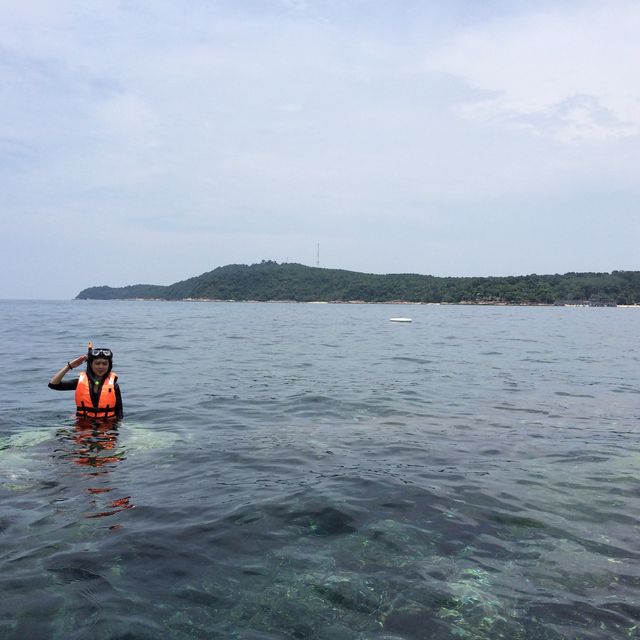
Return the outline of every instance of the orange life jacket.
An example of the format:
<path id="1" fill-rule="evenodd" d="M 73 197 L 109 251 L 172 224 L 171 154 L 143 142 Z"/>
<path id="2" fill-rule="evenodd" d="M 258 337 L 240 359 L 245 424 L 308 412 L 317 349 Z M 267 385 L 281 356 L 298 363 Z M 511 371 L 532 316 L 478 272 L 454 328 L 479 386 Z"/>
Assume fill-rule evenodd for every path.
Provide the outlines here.
<path id="1" fill-rule="evenodd" d="M 104 381 L 98 399 L 98 406 L 94 407 L 90 391 L 90 381 L 85 371 L 80 374 L 75 393 L 76 410 L 76 416 L 95 418 L 112 418 L 116 417 L 116 399 L 115 384 L 118 376 L 112 371 Z"/>

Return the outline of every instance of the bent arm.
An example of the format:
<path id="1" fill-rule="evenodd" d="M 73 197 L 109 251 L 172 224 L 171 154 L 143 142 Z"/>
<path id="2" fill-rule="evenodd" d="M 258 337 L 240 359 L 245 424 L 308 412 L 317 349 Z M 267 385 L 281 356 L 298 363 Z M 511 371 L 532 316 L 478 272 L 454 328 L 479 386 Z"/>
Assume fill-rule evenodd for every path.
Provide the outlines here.
<path id="1" fill-rule="evenodd" d="M 54 375 L 49 382 L 49 385 L 57 385 L 61 383 L 65 375 L 71 370 L 75 368 L 87 360 L 87 355 L 77 357 L 69 362 L 56 373 Z"/>

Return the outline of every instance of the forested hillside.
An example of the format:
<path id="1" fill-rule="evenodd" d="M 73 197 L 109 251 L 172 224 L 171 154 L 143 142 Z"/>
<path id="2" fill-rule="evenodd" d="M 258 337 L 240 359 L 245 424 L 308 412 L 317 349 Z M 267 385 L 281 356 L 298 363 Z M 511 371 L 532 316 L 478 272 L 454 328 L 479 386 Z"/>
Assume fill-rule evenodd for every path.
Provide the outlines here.
<path id="1" fill-rule="evenodd" d="M 155 299 L 172 300 L 195 299 L 244 301 L 249 300 L 264 301 L 391 302 L 541 304 L 586 303 L 597 305 L 640 304 L 640 271 L 615 271 L 611 273 L 576 273 L 498 277 L 438 277 L 414 274 L 369 274 L 342 270 L 318 268 L 291 263 L 279 264 L 270 260 L 251 265 L 228 265 L 189 279 L 166 286 L 141 284 L 117 288 L 102 286 L 85 289 L 78 294 L 78 299 Z"/>

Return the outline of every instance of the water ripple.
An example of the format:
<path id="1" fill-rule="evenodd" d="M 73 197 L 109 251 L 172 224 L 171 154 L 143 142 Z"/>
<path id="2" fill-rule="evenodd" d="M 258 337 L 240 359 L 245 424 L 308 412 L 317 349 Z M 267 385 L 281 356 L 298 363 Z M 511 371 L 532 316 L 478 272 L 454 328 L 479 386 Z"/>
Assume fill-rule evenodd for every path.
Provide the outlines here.
<path id="1" fill-rule="evenodd" d="M 640 629 L 640 556 L 637 545 L 640 508 L 636 344 L 640 319 L 630 314 L 575 314 L 576 310 L 415 306 L 411 332 L 389 326 L 387 305 L 273 305 L 109 303 L 111 329 L 91 337 L 114 348 L 124 393 L 126 418 L 117 429 L 83 434 L 72 421 L 72 398 L 45 389 L 53 368 L 81 350 L 87 327 L 101 327 L 105 304 L 70 302 L 2 305 L 0 376 L 10 381 L 10 396 L 0 409 L 0 557 L 3 561 L 0 636 L 8 638 L 177 638 L 353 640 L 454 639 L 565 640 L 569 638 L 629 639 Z M 23 344 L 33 345 L 34 358 L 18 358 Z"/>

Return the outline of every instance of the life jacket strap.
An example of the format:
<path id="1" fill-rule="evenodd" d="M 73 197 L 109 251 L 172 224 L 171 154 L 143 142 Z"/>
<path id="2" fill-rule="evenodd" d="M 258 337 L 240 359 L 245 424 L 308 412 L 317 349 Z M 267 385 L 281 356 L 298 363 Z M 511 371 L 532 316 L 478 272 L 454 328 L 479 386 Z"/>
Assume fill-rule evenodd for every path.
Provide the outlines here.
<path id="1" fill-rule="evenodd" d="M 84 401 L 81 406 L 77 406 L 76 416 L 93 417 L 115 417 L 115 407 L 108 406 L 103 408 L 85 407 Z"/>

